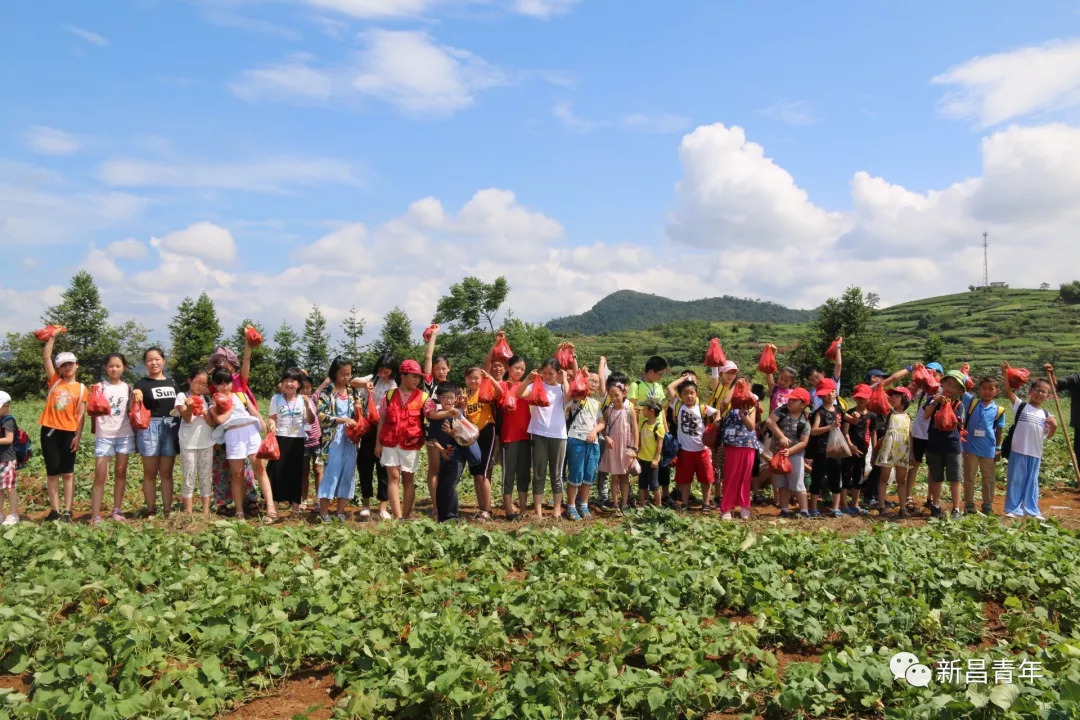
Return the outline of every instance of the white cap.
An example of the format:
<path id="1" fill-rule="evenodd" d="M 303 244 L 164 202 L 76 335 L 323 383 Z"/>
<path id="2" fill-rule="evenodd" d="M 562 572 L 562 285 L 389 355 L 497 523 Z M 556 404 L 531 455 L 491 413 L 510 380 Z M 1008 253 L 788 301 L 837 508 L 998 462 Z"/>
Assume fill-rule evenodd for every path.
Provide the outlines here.
<path id="1" fill-rule="evenodd" d="M 738 367 L 736 363 L 729 360 L 719 367 L 719 372 L 723 373 L 731 371 L 737 371 Z"/>
<path id="2" fill-rule="evenodd" d="M 11 396 L 6 392 L 0 390 L 0 407 L 1 407 L 7 404 L 11 401 Z"/>
<path id="3" fill-rule="evenodd" d="M 72 352 L 61 352 L 55 357 L 54 366 L 59 367 L 68 363 L 77 363 L 77 358 Z"/>

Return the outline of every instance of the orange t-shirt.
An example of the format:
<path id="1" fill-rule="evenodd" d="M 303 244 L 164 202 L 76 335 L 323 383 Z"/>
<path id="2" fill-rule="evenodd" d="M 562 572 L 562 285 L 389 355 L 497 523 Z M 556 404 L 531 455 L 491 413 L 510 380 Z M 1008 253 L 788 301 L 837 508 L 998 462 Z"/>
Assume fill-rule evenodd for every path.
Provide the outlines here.
<path id="1" fill-rule="evenodd" d="M 78 431 L 80 403 L 85 404 L 88 398 L 88 391 L 82 383 L 76 382 L 63 382 L 55 372 L 49 379 L 49 390 L 45 403 L 44 409 L 39 419 L 39 426 L 73 432 Z"/>
<path id="2" fill-rule="evenodd" d="M 478 391 L 469 395 L 467 403 L 466 412 L 467 419 L 475 425 L 478 430 L 482 430 L 488 425 L 494 422 L 494 414 L 493 403 L 480 402 L 478 398 Z"/>

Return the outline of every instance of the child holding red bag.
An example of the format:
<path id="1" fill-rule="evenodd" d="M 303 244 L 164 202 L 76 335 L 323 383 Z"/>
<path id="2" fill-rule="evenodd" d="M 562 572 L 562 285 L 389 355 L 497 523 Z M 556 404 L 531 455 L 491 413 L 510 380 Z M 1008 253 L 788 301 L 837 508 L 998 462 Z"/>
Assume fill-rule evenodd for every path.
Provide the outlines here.
<path id="1" fill-rule="evenodd" d="M 503 394 L 503 389 L 491 374 L 479 367 L 474 366 L 467 369 L 465 378 L 468 391 L 466 410 L 466 418 L 477 427 L 480 433 L 477 443 L 480 450 L 480 462 L 469 467 L 472 474 L 479 512 L 476 519 L 487 520 L 491 518 L 491 494 L 490 477 L 494 466 L 497 435 L 495 420 L 497 404 Z M 486 381 L 493 392 L 493 399 L 489 401 L 481 401 L 481 390 Z"/>
<path id="2" fill-rule="evenodd" d="M 74 470 L 76 455 L 80 445 L 85 418 L 85 408 L 89 395 L 85 386 L 76 379 L 78 365 L 76 356 L 70 352 L 60 352 L 53 361 L 52 355 L 55 339 L 54 334 L 46 340 L 43 349 L 43 365 L 49 386 L 44 408 L 39 420 L 41 428 L 41 451 L 47 475 L 47 488 L 51 509 L 45 520 L 52 521 L 63 519 L 70 522 L 74 497 Z M 64 513 L 60 512 L 59 483 L 62 479 L 64 487 Z"/>
<path id="3" fill-rule="evenodd" d="M 225 445 L 226 457 L 229 463 L 232 495 L 234 499 L 243 498 L 245 490 L 245 460 L 251 463 L 266 503 L 267 513 L 263 521 L 269 524 L 278 521 L 278 515 L 269 479 L 263 463 L 255 458 L 261 444 L 260 429 L 263 423 L 260 417 L 249 412 L 247 396 L 233 390 L 232 372 L 225 368 L 217 368 L 210 377 L 216 394 L 222 394 L 231 397 L 231 407 L 221 412 L 212 404 L 204 412 L 215 429 L 211 436 L 215 442 L 221 442 Z M 243 521 L 245 517 L 242 505 L 237 504 L 235 519 Z"/>
<path id="4" fill-rule="evenodd" d="M 181 393 L 177 395 L 174 412 L 180 417 L 179 439 L 182 474 L 181 496 L 185 513 L 192 514 L 194 491 L 198 487 L 202 502 L 202 515 L 208 515 L 210 511 L 213 481 L 213 459 L 214 445 L 212 437 L 212 429 L 206 419 L 206 410 L 209 405 L 207 396 L 209 380 L 208 372 L 200 368 L 190 372 L 188 379 L 188 394 Z"/>
<path id="5" fill-rule="evenodd" d="M 101 506 L 112 460 L 115 458 L 114 498 L 111 519 L 122 522 L 125 518 L 122 509 L 127 477 L 128 457 L 136 452 L 135 435 L 128 416 L 133 394 L 131 386 L 122 379 L 127 367 L 126 358 L 120 353 L 111 353 L 105 358 L 105 379 L 95 387 L 95 392 L 100 391 L 108 407 L 108 413 L 91 418 L 92 430 L 95 435 L 95 472 L 94 483 L 91 493 L 91 526 L 101 523 Z"/>
<path id="6" fill-rule="evenodd" d="M 320 456 L 323 466 L 323 473 L 317 488 L 317 498 L 319 505 L 319 520 L 323 523 L 331 522 L 330 508 L 331 502 L 336 503 L 336 519 L 343 522 L 348 520 L 344 510 L 355 494 L 357 478 L 356 468 L 359 455 L 356 444 L 349 440 L 346 430 L 356 425 L 355 415 L 358 408 L 364 408 L 361 390 L 353 385 L 352 363 L 347 359 L 338 355 L 331 363 L 328 374 L 330 384 L 320 390 L 317 405 L 321 434 Z M 376 402 L 369 390 L 367 403 Z M 366 442 L 368 437 L 376 431 L 372 429 L 360 442 Z M 367 486 L 370 493 L 370 476 Z"/>
<path id="7" fill-rule="evenodd" d="M 924 420 L 928 420 L 926 448 L 926 462 L 929 474 L 929 497 L 931 517 L 942 517 L 941 494 L 943 483 L 947 481 L 950 485 L 953 506 L 952 517 L 958 519 L 961 515 L 963 465 L 960 429 L 965 418 L 965 378 L 959 370 L 949 370 L 943 378 L 940 391 L 921 411 Z M 952 428 L 940 428 L 940 418 L 946 414 L 946 404 L 957 422 Z"/>
<path id="8" fill-rule="evenodd" d="M 507 362 L 508 379 L 500 383 L 504 392 L 501 405 L 502 417 L 499 434 L 503 472 L 503 503 L 506 520 L 515 520 L 527 505 L 532 463 L 531 438 L 529 431 L 531 412 L 527 398 L 519 394 L 527 370 L 524 358 L 514 355 Z M 513 499 L 515 488 L 518 495 L 519 506 L 514 508 Z"/>
<path id="9" fill-rule="evenodd" d="M 688 508 L 689 503 L 690 487 L 695 479 L 702 485 L 704 513 L 709 506 L 714 476 L 710 450 L 704 445 L 703 436 L 709 419 L 719 416 L 719 411 L 699 399 L 697 382 L 686 372 L 668 385 L 669 407 L 673 416 L 673 426 L 679 446 L 676 468 L 675 481 L 680 494 L 680 501 L 676 501 L 676 509 Z"/>
<path id="10" fill-rule="evenodd" d="M 795 388 L 787 395 L 786 402 L 772 412 L 766 424 L 775 443 L 773 454 L 787 454 L 792 470 L 785 474 L 773 474 L 773 484 L 776 491 L 781 518 L 790 518 L 789 501 L 793 492 L 799 505 L 800 513 L 803 518 L 809 518 L 805 480 L 805 451 L 810 439 L 810 424 L 804 412 L 811 402 L 809 392 L 803 388 Z"/>
<path id="11" fill-rule="evenodd" d="M 1045 520 L 1038 507 L 1039 491 L 1038 481 L 1045 441 L 1053 437 L 1057 429 L 1057 420 L 1041 406 L 1050 397 L 1051 389 L 1048 379 L 1039 378 L 1031 383 L 1026 401 L 1020 400 L 1008 379 L 1008 363 L 1002 363 L 1003 374 L 1006 378 L 1005 387 L 1006 396 L 1012 405 L 1015 420 L 1009 431 L 1009 446 L 1005 508 L 1005 517 L 1010 518 L 1020 518 L 1026 514 L 1040 521 Z"/>
<path id="12" fill-rule="evenodd" d="M 608 473 L 611 480 L 612 495 L 616 506 L 616 512 L 621 515 L 629 509 L 630 497 L 629 473 L 631 464 L 636 457 L 639 446 L 637 415 L 634 406 L 626 399 L 627 377 L 622 373 L 613 373 L 607 379 L 607 406 L 603 412 L 604 430 L 606 447 L 598 466 L 598 471 Z"/>
<path id="13" fill-rule="evenodd" d="M 303 377 L 301 371 L 296 367 L 286 369 L 281 375 L 279 386 L 281 392 L 272 397 L 268 412 L 269 432 L 277 436 L 281 457 L 270 462 L 267 468 L 275 501 L 297 505 L 303 500 L 302 487 L 304 448 L 307 438 L 305 424 L 313 421 L 314 417 L 306 400 L 299 392 Z"/>
<path id="14" fill-rule="evenodd" d="M 423 389 L 428 395 L 432 407 L 437 406 L 437 390 L 440 384 L 447 383 L 451 367 L 448 360 L 442 356 L 434 356 L 436 339 L 440 331 L 438 325 L 431 325 L 425 333 L 425 351 Z M 425 439 L 426 454 L 428 463 L 427 470 L 427 484 L 432 504 L 432 516 L 438 518 L 437 499 L 437 479 L 442 454 L 435 448 L 433 443 Z M 425 422 L 425 438 L 427 438 L 431 423 Z M 425 421 L 430 419 L 425 411 Z"/>
<path id="15" fill-rule="evenodd" d="M 406 519 L 411 515 L 415 496 L 414 474 L 418 466 L 419 450 L 424 445 L 423 428 L 423 410 L 429 396 L 420 387 L 422 379 L 422 370 L 418 362 L 406 358 L 399 367 L 400 383 L 398 388 L 388 391 L 379 410 L 380 417 L 377 430 L 378 443 L 374 449 L 387 473 L 387 491 L 391 513 L 395 519 Z"/>
<path id="16" fill-rule="evenodd" d="M 165 353 L 160 347 L 151 347 L 144 352 L 144 364 L 148 374 L 134 383 L 133 402 L 142 404 L 150 413 L 149 426 L 136 432 L 136 441 L 143 467 L 143 492 L 146 505 L 142 513 L 147 517 L 153 517 L 156 513 L 157 491 L 156 482 L 160 479 L 163 513 L 166 517 L 171 513 L 173 500 L 175 459 L 179 452 L 178 432 L 180 423 L 173 413 L 177 392 L 176 382 L 165 375 Z"/>
<path id="17" fill-rule="evenodd" d="M 898 517 L 907 518 L 909 513 L 905 502 L 910 496 L 910 482 L 915 478 L 906 472 L 911 462 L 911 418 L 906 414 L 911 401 L 911 392 L 903 387 L 888 390 L 888 396 L 891 407 L 891 411 L 885 419 L 885 432 L 876 453 L 876 466 L 880 468 L 878 480 L 878 507 L 879 517 L 885 516 L 887 495 L 886 494 L 891 476 L 895 470 L 898 499 Z"/>
<path id="18" fill-rule="evenodd" d="M 559 368 L 559 363 L 554 357 L 543 363 L 539 370 L 533 370 L 527 382 L 522 383 L 518 390 L 518 403 L 529 395 L 537 378 L 541 379 L 548 406 L 533 405 L 528 431 L 532 439 L 533 481 L 533 505 L 536 516 L 542 519 L 544 488 L 550 478 L 554 504 L 554 517 L 559 518 L 562 514 L 563 474 L 565 462 L 567 435 L 565 408 L 569 392 L 569 383 L 567 372 Z"/>
<path id="19" fill-rule="evenodd" d="M 730 520 L 735 507 L 739 507 L 741 519 L 750 519 L 751 488 L 754 465 L 760 445 L 756 432 L 758 417 L 757 398 L 751 394 L 745 403 L 739 396 L 740 390 L 736 389 L 731 409 L 723 419 L 720 431 L 720 442 L 724 445 L 725 464 L 720 507 L 723 520 Z M 746 384 L 740 384 L 737 388 L 748 388 Z"/>
<path id="20" fill-rule="evenodd" d="M 573 521 L 592 518 L 588 503 L 592 487 L 595 483 L 600 456 L 599 436 L 605 429 L 600 402 L 596 396 L 600 387 L 600 376 L 596 373 L 587 373 L 587 397 L 572 400 L 567 409 L 568 436 L 566 453 L 567 459 L 567 518 Z"/>

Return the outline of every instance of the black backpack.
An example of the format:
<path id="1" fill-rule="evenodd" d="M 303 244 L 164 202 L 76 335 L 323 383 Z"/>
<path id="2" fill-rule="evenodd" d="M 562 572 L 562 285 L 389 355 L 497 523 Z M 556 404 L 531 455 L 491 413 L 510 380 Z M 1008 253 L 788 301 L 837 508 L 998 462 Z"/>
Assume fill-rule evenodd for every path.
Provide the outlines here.
<path id="1" fill-rule="evenodd" d="M 1016 427 L 1024 410 L 1028 404 L 1026 401 L 1022 401 L 1018 407 L 1014 417 L 1014 420 L 1009 429 L 1002 443 L 1001 454 L 1002 458 L 1008 459 L 1011 453 L 1011 448 Z M 1045 409 L 1043 411 L 1045 417 L 1049 415 Z"/>

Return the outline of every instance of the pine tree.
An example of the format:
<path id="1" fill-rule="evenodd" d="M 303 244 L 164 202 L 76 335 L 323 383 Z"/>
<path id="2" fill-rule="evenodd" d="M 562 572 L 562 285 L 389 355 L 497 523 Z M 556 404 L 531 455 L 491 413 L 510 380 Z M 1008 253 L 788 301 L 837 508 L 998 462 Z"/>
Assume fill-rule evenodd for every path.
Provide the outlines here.
<path id="1" fill-rule="evenodd" d="M 300 338 L 287 322 L 283 320 L 282 324 L 272 337 L 275 347 L 273 351 L 274 364 L 278 373 L 281 373 L 288 369 L 300 366 L 300 354 L 298 348 Z"/>
<path id="2" fill-rule="evenodd" d="M 279 376 L 275 367 L 273 354 L 268 345 L 264 343 L 252 349 L 250 365 L 249 386 L 257 397 L 266 397 L 276 392 Z M 240 322 L 228 344 L 236 353 L 238 357 L 242 359 L 246 341 L 246 329 L 248 325 L 252 325 L 265 337 L 265 330 L 261 324 L 253 320 L 246 318 Z"/>
<path id="3" fill-rule="evenodd" d="M 342 330 L 344 334 L 344 339 L 339 346 L 339 354 L 355 364 L 359 363 L 362 355 L 362 348 L 359 342 L 365 331 L 366 322 L 364 318 L 358 316 L 358 309 L 354 305 L 349 309 L 349 314 L 342 322 Z"/>
<path id="4" fill-rule="evenodd" d="M 204 291 L 195 301 L 186 296 L 179 304 L 175 315 L 169 325 L 172 347 L 168 362 L 174 374 L 179 378 L 186 377 L 187 373 L 198 367 L 205 367 L 218 344 L 222 331 L 212 300 Z"/>
<path id="5" fill-rule="evenodd" d="M 398 363 L 407 358 L 417 355 L 417 349 L 413 343 L 411 322 L 404 310 L 396 306 L 384 316 L 383 325 L 379 338 L 373 345 L 373 349 L 378 357 L 389 358 Z"/>
<path id="6" fill-rule="evenodd" d="M 303 365 L 312 378 L 320 379 L 325 377 L 329 366 L 330 342 L 330 335 L 327 329 L 326 319 L 321 312 L 317 305 L 313 305 L 312 309 L 305 320 L 305 326 L 301 344 Z"/>

